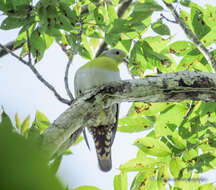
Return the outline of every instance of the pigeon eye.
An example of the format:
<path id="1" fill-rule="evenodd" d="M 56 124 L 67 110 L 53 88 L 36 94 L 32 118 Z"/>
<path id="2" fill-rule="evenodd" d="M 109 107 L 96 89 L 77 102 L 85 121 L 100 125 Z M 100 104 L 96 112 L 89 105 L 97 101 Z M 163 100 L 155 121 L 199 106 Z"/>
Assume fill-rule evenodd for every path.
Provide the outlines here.
<path id="1" fill-rule="evenodd" d="M 121 53 L 118 51 L 116 51 L 116 54 L 119 55 Z"/>

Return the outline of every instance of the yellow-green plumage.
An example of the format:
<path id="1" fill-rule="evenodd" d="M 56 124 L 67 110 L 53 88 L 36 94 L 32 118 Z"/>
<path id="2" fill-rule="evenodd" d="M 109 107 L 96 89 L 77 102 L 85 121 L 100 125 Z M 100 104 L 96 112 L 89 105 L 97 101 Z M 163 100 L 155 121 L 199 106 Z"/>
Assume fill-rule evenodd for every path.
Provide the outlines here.
<path id="1" fill-rule="evenodd" d="M 112 81 L 116 81 L 121 79 L 119 71 L 118 66 L 123 60 L 126 54 L 120 50 L 116 49 L 112 49 L 103 53 L 101 56 L 87 63 L 79 69 L 76 73 L 74 83 L 75 91 L 77 98 L 86 91 L 94 87 L 99 86 Z M 99 165 L 100 169 L 103 171 L 108 171 L 112 168 L 111 155 L 111 146 L 115 136 L 117 126 L 118 118 L 118 112 L 119 108 L 118 104 L 116 104 L 103 110 L 99 115 L 95 116 L 95 124 L 88 128 L 93 137 L 95 144 Z"/>

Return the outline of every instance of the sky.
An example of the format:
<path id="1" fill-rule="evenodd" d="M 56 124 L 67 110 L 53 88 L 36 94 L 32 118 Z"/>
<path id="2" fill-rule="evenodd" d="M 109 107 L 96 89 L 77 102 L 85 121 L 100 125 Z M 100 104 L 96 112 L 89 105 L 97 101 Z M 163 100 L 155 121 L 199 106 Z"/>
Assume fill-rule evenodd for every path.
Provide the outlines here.
<path id="1" fill-rule="evenodd" d="M 30 69 L 10 55 L 0 58 L 0 83 L 1 87 L 0 100 L 0 106 L 3 106 L 6 112 L 13 118 L 16 113 L 23 119 L 30 114 L 33 122 L 36 110 L 39 110 L 47 116 L 51 122 L 58 117 L 61 113 L 67 109 L 67 106 L 58 101 L 55 97 L 33 74 Z M 84 141 L 82 141 L 79 145 L 71 147 L 73 154 L 69 156 L 64 156 L 58 174 L 64 183 L 69 185 L 70 188 L 75 188 L 82 185 L 93 185 L 103 190 L 109 190 L 113 189 L 113 181 L 114 175 L 119 174 L 118 166 L 135 157 L 137 149 L 133 144 L 136 138 L 144 136 L 147 132 L 129 134 L 117 132 L 116 138 L 112 147 L 112 153 L 113 169 L 109 172 L 105 173 L 100 171 L 98 167 L 96 155 L 91 137 L 88 135 L 91 147 L 91 151 L 89 151 Z M 64 75 L 67 59 L 58 46 L 54 43 L 46 53 L 42 61 L 36 65 L 36 67 L 44 77 L 47 80 L 53 85 L 62 96 L 67 97 L 64 87 Z M 76 55 L 69 75 L 70 85 L 73 92 L 73 81 L 74 75 L 77 69 L 87 61 Z M 18 30 L 4 31 L 0 29 L 0 43 L 4 44 L 15 39 Z M 171 30 L 176 40 L 185 39 L 185 37 L 181 29 L 176 25 L 172 25 Z M 126 115 L 130 105 L 129 103 L 121 103 L 120 118 Z M 120 68 L 122 80 L 131 78 L 127 71 L 126 67 L 122 64 Z M 196 0 L 195 2 L 202 5 L 206 3 L 211 4 L 216 6 L 216 0 L 205 0 L 207 1 Z M 205 175 L 211 181 L 216 181 L 213 171 Z M 130 184 L 135 174 L 134 172 L 128 174 Z M 172 20 L 172 18 L 167 10 L 163 14 Z M 151 30 L 149 31 L 145 36 L 154 35 Z M 4 17 L 5 16 L 0 16 L 0 24 Z M 19 50 L 14 53 L 19 54 L 20 50 Z"/>

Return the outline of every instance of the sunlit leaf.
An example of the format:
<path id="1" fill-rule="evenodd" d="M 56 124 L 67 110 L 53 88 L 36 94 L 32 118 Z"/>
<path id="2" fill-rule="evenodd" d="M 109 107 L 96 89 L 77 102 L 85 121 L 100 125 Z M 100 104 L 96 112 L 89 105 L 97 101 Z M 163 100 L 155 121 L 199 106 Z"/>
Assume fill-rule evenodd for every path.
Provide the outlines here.
<path id="1" fill-rule="evenodd" d="M 81 186 L 72 190 L 102 190 L 94 186 Z"/>
<path id="2" fill-rule="evenodd" d="M 149 120 L 141 116 L 133 115 L 131 116 L 127 116 L 123 118 L 120 119 L 119 124 L 118 130 L 122 132 L 127 132 L 131 133 L 134 132 L 138 132 L 146 130 L 152 127 L 153 125 L 153 123 Z"/>
<path id="3" fill-rule="evenodd" d="M 16 112 L 15 119 L 16 127 L 19 129 L 21 129 L 21 124 L 20 119 L 17 113 Z"/>
<path id="4" fill-rule="evenodd" d="M 29 129 L 30 125 L 30 116 L 27 116 L 23 122 L 21 126 L 21 132 L 24 133 Z"/>
<path id="5" fill-rule="evenodd" d="M 169 27 L 165 24 L 163 23 L 161 19 L 159 19 L 159 20 L 154 23 L 153 23 L 151 27 L 152 27 L 153 31 L 161 35 L 170 35 L 170 31 Z"/>
<path id="6" fill-rule="evenodd" d="M 126 172 L 121 172 L 120 174 L 115 176 L 114 179 L 114 190 L 128 190 L 128 180 Z"/>
<path id="7" fill-rule="evenodd" d="M 175 129 L 182 121 L 185 114 L 187 110 L 188 109 L 184 106 L 180 104 L 175 104 L 177 105 L 172 105 L 163 112 L 157 117 L 155 127 L 155 131 L 157 136 L 172 135 L 172 134 Z M 177 113 L 179 114 L 176 114 Z"/>
<path id="8" fill-rule="evenodd" d="M 170 155 L 171 153 L 170 149 L 168 148 L 166 144 L 165 144 L 161 141 L 160 140 L 149 137 L 143 137 L 145 138 L 140 138 L 135 141 L 134 144 L 139 148 L 146 153 L 150 155 L 157 156 L 161 157 Z"/>
<path id="9" fill-rule="evenodd" d="M 195 46 L 193 45 L 194 44 L 188 41 L 177 41 L 169 45 L 169 52 L 174 54 L 178 56 L 183 56 L 190 52 L 191 50 L 195 48 Z"/>
<path id="10" fill-rule="evenodd" d="M 181 158 L 177 157 L 172 159 L 171 160 L 169 164 L 169 168 L 171 173 L 174 178 L 179 178 L 180 172 L 180 171 L 186 167 L 186 165 L 182 160 Z"/>
<path id="11" fill-rule="evenodd" d="M 147 170 L 152 167 L 154 167 L 158 162 L 159 164 L 159 161 L 153 158 L 148 157 L 144 157 L 141 159 L 134 159 L 130 160 L 124 164 L 121 164 L 119 169 L 122 171 L 127 171 L 125 172 L 132 171 L 140 171 Z"/>

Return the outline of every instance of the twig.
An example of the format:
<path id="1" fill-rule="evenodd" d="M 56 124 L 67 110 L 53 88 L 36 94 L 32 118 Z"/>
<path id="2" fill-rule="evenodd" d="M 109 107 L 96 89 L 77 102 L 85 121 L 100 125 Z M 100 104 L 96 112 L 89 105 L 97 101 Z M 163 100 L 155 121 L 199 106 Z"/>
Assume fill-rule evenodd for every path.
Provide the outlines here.
<path id="1" fill-rule="evenodd" d="M 80 32 L 78 33 L 76 45 L 71 53 L 70 53 L 68 62 L 66 67 L 64 79 L 65 84 L 65 88 L 67 93 L 71 100 L 72 101 L 74 100 L 73 96 L 69 88 L 68 78 L 69 70 L 70 67 L 74 57 L 77 53 L 79 49 L 81 40 L 81 36 L 83 31 L 83 24 L 81 20 L 80 22 Z"/>
<path id="2" fill-rule="evenodd" d="M 188 120 L 187 119 L 192 112 L 195 106 L 194 101 L 191 101 L 189 108 L 187 112 L 184 117 L 184 120 Z"/>
<path id="3" fill-rule="evenodd" d="M 164 3 L 169 10 L 170 10 L 176 21 L 181 27 L 187 36 L 196 46 L 206 59 L 208 63 L 209 63 L 211 67 L 213 72 L 215 73 L 216 71 L 216 63 L 213 56 L 212 55 L 208 50 L 201 42 L 197 37 L 190 29 L 185 23 L 183 19 L 180 17 L 175 9 L 172 4 L 169 4 L 167 3 L 163 0 Z"/>
<path id="4" fill-rule="evenodd" d="M 29 64 L 32 64 L 31 57 L 31 47 L 30 42 L 29 33 L 28 29 L 26 29 L 27 41 L 28 55 Z"/>
<path id="5" fill-rule="evenodd" d="M 125 12 L 129 6 L 131 4 L 132 0 L 128 0 L 128 1 L 123 2 L 119 8 L 118 11 L 117 15 L 118 13 L 118 17 L 122 17 Z M 98 50 L 96 53 L 95 57 L 98 57 L 103 51 L 107 49 L 107 45 L 105 41 L 103 41 Z"/>
<path id="6" fill-rule="evenodd" d="M 177 22 L 169 19 L 166 17 L 161 13 L 160 15 L 162 19 L 164 19 L 169 22 L 176 24 L 177 24 Z"/>
<path id="7" fill-rule="evenodd" d="M 47 86 L 47 88 L 53 92 L 57 99 L 63 103 L 68 104 L 66 105 L 70 105 L 70 101 L 61 97 L 60 95 L 50 83 L 46 81 L 34 66 L 28 62 L 18 56 L 9 49 L 6 47 L 4 47 L 0 42 L 0 47 L 4 49 L 5 51 L 13 56 L 23 63 L 30 68 L 37 78 L 46 86 Z"/>
<path id="8" fill-rule="evenodd" d="M 26 31 L 27 41 L 28 55 L 29 64 L 32 64 L 31 55 L 31 47 L 29 34 L 29 30 L 27 27 Z M 29 9 L 27 15 L 27 19 L 28 25 L 29 27 L 29 21 L 28 23 L 29 20 L 31 9 Z"/>
<path id="9" fill-rule="evenodd" d="M 191 101 L 190 105 L 188 110 L 183 118 L 182 122 L 180 123 L 179 128 L 180 128 L 186 123 L 189 116 L 192 112 L 195 106 L 194 101 Z"/>
<path id="10" fill-rule="evenodd" d="M 119 7 L 118 12 L 118 17 L 122 17 L 125 12 L 128 8 L 132 1 L 133 0 L 129 0 L 124 2 L 123 2 L 121 6 Z"/>
<path id="11" fill-rule="evenodd" d="M 18 49 L 23 46 L 23 44 L 26 42 L 21 43 L 18 47 L 17 45 L 14 49 L 14 45 L 15 41 L 12 41 L 3 46 L 5 47 L 12 51 L 14 51 Z M 3 57 L 3 56 L 8 54 L 8 52 L 3 48 L 1 48 L 0 51 L 0 58 Z"/>
<path id="12" fill-rule="evenodd" d="M 13 51 L 4 46 L 0 43 L 0 47 L 5 50 L 5 51 L 13 56 L 26 65 L 30 64 L 29 63 L 15 54 L 16 53 L 11 52 Z"/>

